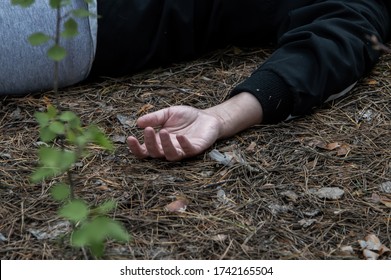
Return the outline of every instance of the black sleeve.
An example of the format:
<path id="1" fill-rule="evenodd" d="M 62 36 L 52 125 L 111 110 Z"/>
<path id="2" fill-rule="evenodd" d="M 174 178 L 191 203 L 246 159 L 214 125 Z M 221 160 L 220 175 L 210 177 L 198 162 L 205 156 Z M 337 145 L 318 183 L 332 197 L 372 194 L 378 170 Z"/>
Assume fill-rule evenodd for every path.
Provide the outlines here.
<path id="1" fill-rule="evenodd" d="M 371 0 L 353 1 L 326 1 L 322 0 L 290 11 L 286 20 L 281 24 L 278 39 L 278 47 L 268 60 L 264 63 L 246 80 L 233 90 L 232 95 L 242 92 L 250 92 L 260 101 L 264 112 L 264 123 L 272 123 L 284 120 L 290 116 L 297 116 L 307 114 L 333 96 L 343 91 L 356 82 L 369 71 L 381 54 L 373 48 L 366 35 L 376 35 L 381 41 L 388 40 L 391 22 L 389 12 L 382 1 Z"/>

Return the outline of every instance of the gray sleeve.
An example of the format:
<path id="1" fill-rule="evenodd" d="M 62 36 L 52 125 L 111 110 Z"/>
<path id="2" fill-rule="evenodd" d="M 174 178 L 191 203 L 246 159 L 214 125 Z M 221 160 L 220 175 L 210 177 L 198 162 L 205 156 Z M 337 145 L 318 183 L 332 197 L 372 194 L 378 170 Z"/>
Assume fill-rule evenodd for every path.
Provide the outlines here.
<path id="1" fill-rule="evenodd" d="M 32 92 L 51 89 L 53 86 L 53 76 L 54 62 L 47 57 L 46 53 L 52 42 L 39 46 L 32 46 L 28 43 L 27 39 L 32 33 L 41 32 L 52 36 L 55 32 L 56 12 L 48 6 L 48 1 L 38 1 L 29 8 L 22 8 L 18 6 L 12 6 L 8 0 L 0 1 L 0 95 L 13 94 L 24 94 Z M 61 40 L 61 45 L 67 49 L 67 57 L 60 63 L 59 82 L 60 87 L 68 86 L 81 81 L 87 77 L 91 68 L 95 53 L 96 31 L 91 24 L 91 19 L 85 18 L 81 19 L 77 19 L 80 34 L 73 38 Z M 87 8 L 86 3 L 81 0 L 73 0 L 71 9 L 83 8 Z"/>

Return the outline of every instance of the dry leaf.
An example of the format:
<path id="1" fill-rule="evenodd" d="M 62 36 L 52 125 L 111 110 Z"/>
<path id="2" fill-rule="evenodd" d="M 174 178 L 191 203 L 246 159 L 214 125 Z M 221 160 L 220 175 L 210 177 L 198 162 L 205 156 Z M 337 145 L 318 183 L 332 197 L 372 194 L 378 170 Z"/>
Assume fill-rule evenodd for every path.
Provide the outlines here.
<path id="1" fill-rule="evenodd" d="M 5 153 L 0 153 L 0 158 L 9 159 L 13 158 L 12 157 L 11 154 Z"/>
<path id="2" fill-rule="evenodd" d="M 217 192 L 217 200 L 223 204 L 225 204 L 229 201 L 226 195 L 224 190 L 223 189 L 219 189 Z"/>
<path id="3" fill-rule="evenodd" d="M 286 213 L 292 210 L 292 207 L 289 205 L 270 204 L 269 203 L 268 207 L 273 215 L 276 215 L 280 213 Z"/>
<path id="4" fill-rule="evenodd" d="M 44 96 L 42 100 L 46 107 L 53 105 L 52 104 L 51 100 L 46 96 Z"/>
<path id="5" fill-rule="evenodd" d="M 320 149 L 325 149 L 326 145 L 327 144 L 323 141 L 315 139 L 316 140 L 313 140 L 309 141 L 306 145 L 313 148 L 313 147 L 322 148 Z"/>
<path id="6" fill-rule="evenodd" d="M 368 85 L 377 85 L 378 83 L 379 82 L 373 79 L 369 79 L 364 82 Z"/>
<path id="7" fill-rule="evenodd" d="M 341 253 L 344 255 L 349 256 L 354 255 L 354 250 L 352 246 L 344 246 L 340 248 Z"/>
<path id="8" fill-rule="evenodd" d="M 304 211 L 303 214 L 308 217 L 314 217 L 320 214 L 322 212 L 318 209 L 314 209 L 309 211 Z"/>
<path id="9" fill-rule="evenodd" d="M 378 204 L 380 202 L 381 198 L 378 194 L 374 193 L 373 193 L 371 197 L 372 202 Z"/>
<path id="10" fill-rule="evenodd" d="M 337 142 L 333 142 L 335 143 L 330 143 L 325 146 L 326 151 L 327 150 L 331 150 L 329 151 L 334 150 L 338 148 L 341 147 L 341 144 Z"/>
<path id="11" fill-rule="evenodd" d="M 361 249 L 365 249 L 367 245 L 366 241 L 362 240 L 358 240 L 359 246 L 360 244 Z"/>
<path id="12" fill-rule="evenodd" d="M 389 208 L 391 208 L 391 199 L 386 198 L 384 197 L 380 197 L 380 202 Z"/>
<path id="13" fill-rule="evenodd" d="M 341 146 L 337 148 L 337 155 L 340 156 L 344 156 L 348 155 L 351 150 L 351 147 L 347 144 L 341 144 Z"/>
<path id="14" fill-rule="evenodd" d="M 242 157 L 239 150 L 235 150 L 231 152 L 225 152 L 224 154 L 228 157 L 232 157 L 233 163 L 238 163 L 243 165 L 247 165 L 247 164 L 246 160 Z"/>
<path id="15" fill-rule="evenodd" d="M 174 201 L 165 206 L 165 210 L 169 212 L 184 212 L 186 209 L 189 203 L 189 200 L 183 197 L 178 197 L 177 200 Z"/>
<path id="16" fill-rule="evenodd" d="M 220 234 L 216 235 L 211 237 L 211 238 L 213 241 L 224 242 L 228 237 L 228 235 L 223 234 Z"/>
<path id="17" fill-rule="evenodd" d="M 126 136 L 119 135 L 115 135 L 110 139 L 115 143 L 125 143 L 126 141 Z"/>
<path id="18" fill-rule="evenodd" d="M 391 252 L 391 250 L 387 247 L 384 245 L 383 244 L 379 251 L 379 254 L 382 255 L 386 253 Z"/>
<path id="19" fill-rule="evenodd" d="M 309 227 L 318 221 L 315 219 L 303 219 L 298 222 L 303 228 L 305 228 Z"/>
<path id="20" fill-rule="evenodd" d="M 379 251 L 382 246 L 382 244 L 377 236 L 373 234 L 370 234 L 365 237 L 366 245 L 366 249 L 372 250 Z"/>
<path id="21" fill-rule="evenodd" d="M 340 199 L 344 194 L 344 190 L 341 189 L 337 187 L 325 187 L 315 191 L 314 194 L 318 196 L 320 198 L 330 199 L 333 200 Z"/>
<path id="22" fill-rule="evenodd" d="M 28 232 L 32 234 L 37 240 L 43 240 L 50 239 L 52 240 L 69 232 L 72 226 L 70 222 L 66 221 L 60 221 L 52 225 L 39 229 L 28 229 Z"/>
<path id="23" fill-rule="evenodd" d="M 119 122 L 125 127 L 132 127 L 134 126 L 134 122 L 135 122 L 133 118 L 123 115 L 119 114 L 116 115 L 116 116 Z"/>
<path id="24" fill-rule="evenodd" d="M 245 151 L 254 152 L 257 144 L 255 143 L 257 142 L 251 142 L 250 145 L 245 149 L 247 150 Z"/>
<path id="25" fill-rule="evenodd" d="M 107 185 L 102 185 L 98 187 L 97 188 L 102 191 L 106 191 L 110 189 L 109 188 Z"/>
<path id="26" fill-rule="evenodd" d="M 211 159 L 216 161 L 220 164 L 227 166 L 231 166 L 233 164 L 232 161 L 232 157 L 226 154 L 227 153 L 222 154 L 221 152 L 216 149 L 213 149 L 213 150 L 208 153 L 210 154 L 208 154 Z"/>
<path id="27" fill-rule="evenodd" d="M 379 256 L 380 255 L 368 249 L 364 249 L 363 252 L 364 257 L 368 260 L 377 260 Z"/>
<path id="28" fill-rule="evenodd" d="M 334 142 L 326 144 L 325 142 L 318 140 L 313 140 L 312 142 L 308 143 L 308 146 L 315 147 L 322 149 L 324 149 L 330 151 L 337 151 L 337 155 L 340 156 L 346 156 L 351 150 L 351 149 L 350 145 L 346 144 L 347 143 Z"/>
<path id="29" fill-rule="evenodd" d="M 285 191 L 280 194 L 286 197 L 290 200 L 294 202 L 296 202 L 299 197 L 296 193 L 290 190 L 286 191 Z"/>
<path id="30" fill-rule="evenodd" d="M 365 240 L 358 240 L 358 242 L 363 250 L 363 252 L 364 256 L 368 259 L 376 259 L 380 256 L 386 253 L 390 252 L 390 249 L 388 248 L 383 244 L 381 242 L 378 237 L 374 234 L 370 234 L 365 237 Z"/>
<path id="31" fill-rule="evenodd" d="M 149 110 L 155 107 L 154 106 L 154 105 L 148 103 L 148 104 L 143 105 L 137 112 L 138 115 L 140 115 L 144 114 Z"/>
<path id="32" fill-rule="evenodd" d="M 21 110 L 20 107 L 17 107 L 10 115 L 11 119 L 15 120 L 19 120 L 23 118 L 21 114 Z"/>

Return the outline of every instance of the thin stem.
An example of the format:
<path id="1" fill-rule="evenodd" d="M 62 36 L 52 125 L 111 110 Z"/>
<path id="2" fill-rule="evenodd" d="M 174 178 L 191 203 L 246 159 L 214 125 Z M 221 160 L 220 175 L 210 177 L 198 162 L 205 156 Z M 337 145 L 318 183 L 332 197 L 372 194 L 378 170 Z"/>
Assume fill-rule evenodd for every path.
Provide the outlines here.
<path id="1" fill-rule="evenodd" d="M 61 15 L 61 7 L 57 7 L 56 10 L 57 14 L 56 21 L 55 40 L 55 45 L 58 46 L 60 42 L 60 35 Z M 56 61 L 54 63 L 54 72 L 53 91 L 57 97 L 59 85 L 59 63 L 60 62 Z"/>
<path id="2" fill-rule="evenodd" d="M 74 184 L 72 175 L 72 171 L 70 170 L 68 170 L 67 173 L 68 181 L 70 188 L 70 198 L 72 201 L 75 197 L 74 192 Z"/>

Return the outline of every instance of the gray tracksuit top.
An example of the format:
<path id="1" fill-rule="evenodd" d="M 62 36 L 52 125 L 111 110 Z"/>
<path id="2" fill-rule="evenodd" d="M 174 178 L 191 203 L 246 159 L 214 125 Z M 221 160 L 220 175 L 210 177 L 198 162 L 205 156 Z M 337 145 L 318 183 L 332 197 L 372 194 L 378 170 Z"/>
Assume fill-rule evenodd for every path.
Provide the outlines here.
<path id="1" fill-rule="evenodd" d="M 0 3 L 0 95 L 7 94 L 18 94 L 51 89 L 53 85 L 54 62 L 48 58 L 46 53 L 49 47 L 53 46 L 53 41 L 44 44 L 40 46 L 34 46 L 30 45 L 27 39 L 32 33 L 41 32 L 54 37 L 56 21 L 56 12 L 48 6 L 48 1 L 38 0 L 31 7 L 27 8 L 11 5 L 9 0 L 2 0 Z M 61 45 L 67 49 L 68 55 L 60 64 L 60 75 L 59 85 L 62 87 L 76 83 L 87 77 L 91 68 L 95 52 L 97 23 L 95 18 L 84 18 L 82 19 L 77 19 L 78 25 L 79 35 L 73 38 L 61 40 Z M 88 8 L 93 12 L 96 11 L 96 6 L 91 4 L 89 8 L 83 0 L 72 1 L 72 7 L 69 9 Z M 63 9 L 62 14 L 66 14 L 67 10 Z"/>

